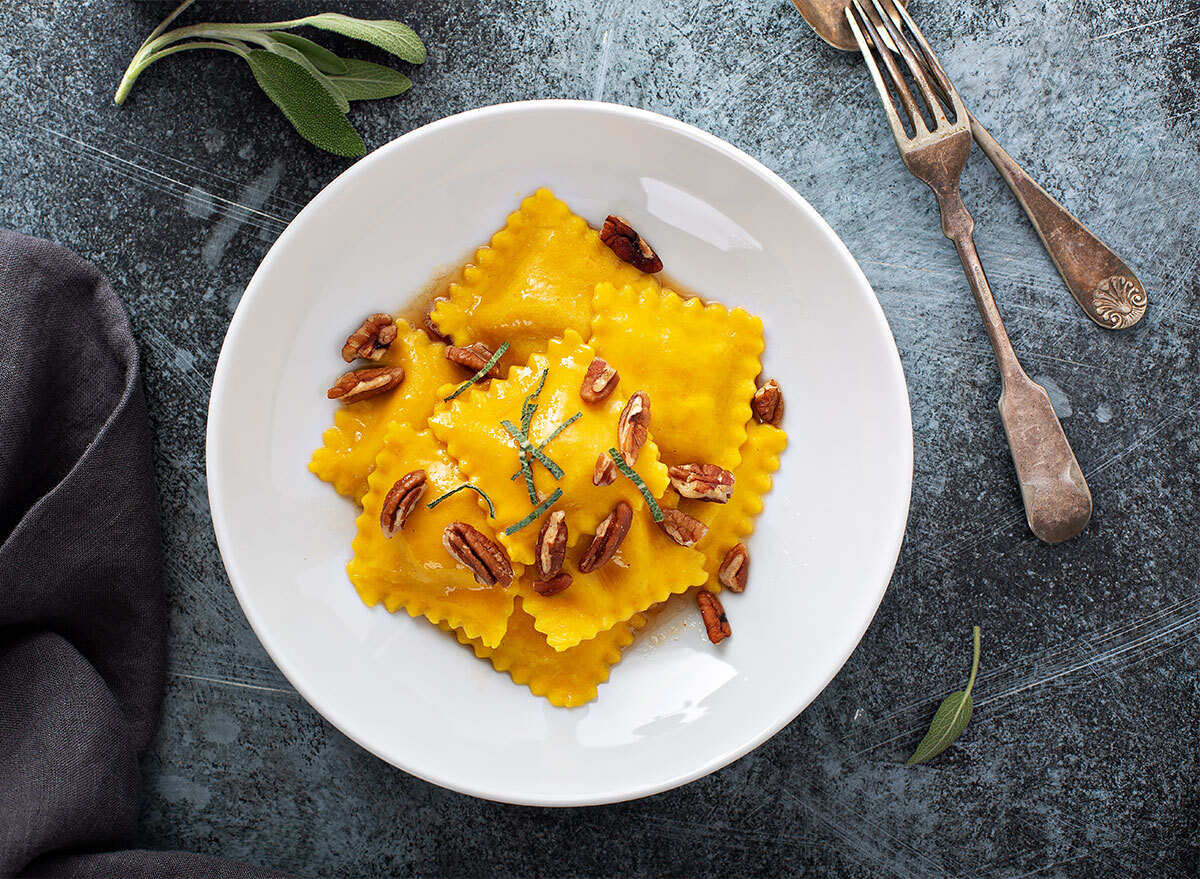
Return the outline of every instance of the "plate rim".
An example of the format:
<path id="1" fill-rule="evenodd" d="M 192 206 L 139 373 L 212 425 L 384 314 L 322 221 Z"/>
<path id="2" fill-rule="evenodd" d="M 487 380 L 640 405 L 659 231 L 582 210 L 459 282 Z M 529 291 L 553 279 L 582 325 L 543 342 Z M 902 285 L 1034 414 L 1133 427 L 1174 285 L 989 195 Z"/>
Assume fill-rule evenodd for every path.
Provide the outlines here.
<path id="1" fill-rule="evenodd" d="M 225 572 L 239 605 L 256 638 L 288 682 L 319 716 L 364 750 L 391 766 L 442 788 L 489 801 L 525 806 L 570 807 L 601 805 L 630 801 L 668 791 L 709 775 L 757 749 L 803 713 L 827 687 L 859 645 L 877 613 L 891 581 L 908 526 L 914 470 L 914 447 L 911 402 L 897 344 L 874 290 L 857 260 L 825 219 L 790 183 L 752 156 L 724 140 L 693 125 L 653 111 L 607 102 L 576 99 L 540 99 L 508 102 L 466 110 L 413 129 L 376 148 L 334 177 L 296 214 L 272 244 L 251 277 L 230 320 L 213 373 L 205 433 L 206 482 L 212 528 Z M 868 295 L 866 305 L 873 320 L 891 344 L 888 351 L 889 377 L 903 404 L 903 489 L 891 515 L 896 525 L 882 563 L 873 607 L 862 621 L 856 637 L 811 697 L 793 712 L 789 710 L 755 736 L 708 759 L 689 772 L 646 784 L 628 785 L 588 794 L 521 794 L 426 773 L 384 755 L 356 735 L 336 712 L 326 710 L 323 701 L 292 665 L 243 595 L 245 585 L 239 585 L 238 566 L 225 547 L 232 545 L 231 529 L 225 519 L 225 498 L 221 468 L 214 450 L 220 448 L 218 415 L 235 377 L 230 363 L 257 293 L 302 226 L 345 188 L 409 142 L 433 136 L 450 127 L 512 113 L 572 110 L 623 117 L 664 128 L 703 144 L 763 178 L 807 218 L 834 249 L 840 252 Z"/>

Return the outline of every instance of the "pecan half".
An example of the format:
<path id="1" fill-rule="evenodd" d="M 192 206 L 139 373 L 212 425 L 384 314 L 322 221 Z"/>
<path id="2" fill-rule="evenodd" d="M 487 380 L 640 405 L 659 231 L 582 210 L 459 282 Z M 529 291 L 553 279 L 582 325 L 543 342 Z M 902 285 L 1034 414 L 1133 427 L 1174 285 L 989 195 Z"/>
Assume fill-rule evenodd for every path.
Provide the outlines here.
<path id="1" fill-rule="evenodd" d="M 370 367 L 349 372 L 341 375 L 327 393 L 328 399 L 337 399 L 344 403 L 349 404 L 368 399 L 393 389 L 402 383 L 405 373 L 402 367 Z"/>
<path id="2" fill-rule="evenodd" d="M 632 523 L 632 507 L 624 500 L 618 502 L 615 508 L 600 524 L 592 541 L 580 561 L 578 568 L 581 573 L 589 573 L 598 569 L 610 561 L 625 538 Z"/>
<path id="3" fill-rule="evenodd" d="M 580 393 L 581 398 L 588 403 L 597 403 L 607 398 L 615 389 L 619 381 L 619 375 L 614 367 L 601 358 L 597 357 L 590 364 L 583 380 Z"/>
<path id="4" fill-rule="evenodd" d="M 573 580 L 572 576 L 566 572 L 562 572 L 553 577 L 542 580 L 536 580 L 533 584 L 534 591 L 540 596 L 547 597 L 555 595 L 565 590 L 572 584 Z"/>
<path id="5" fill-rule="evenodd" d="M 735 593 L 743 593 L 746 587 L 749 569 L 749 561 L 748 552 L 743 543 L 737 543 L 727 552 L 718 570 L 718 579 L 721 584 Z"/>
<path id="6" fill-rule="evenodd" d="M 597 486 L 605 486 L 610 485 L 616 480 L 618 473 L 615 461 L 606 453 L 601 453 L 598 458 L 594 469 L 593 478 L 593 484 Z"/>
<path id="7" fill-rule="evenodd" d="M 619 258 L 644 272 L 652 274 L 662 271 L 663 265 L 661 260 L 649 245 L 624 218 L 616 215 L 608 215 L 600 233 L 600 238 Z"/>
<path id="8" fill-rule="evenodd" d="M 651 415 L 649 397 L 645 391 L 637 391 L 630 397 L 621 413 L 618 423 L 618 446 L 623 458 L 628 466 L 633 467 L 647 438 Z"/>
<path id="9" fill-rule="evenodd" d="M 349 363 L 358 358 L 376 361 L 380 359 L 397 337 L 398 330 L 391 315 L 383 313 L 376 313 L 366 318 L 360 327 L 348 337 L 341 353 L 345 362 Z"/>
<path id="10" fill-rule="evenodd" d="M 568 536 L 568 529 L 565 520 L 565 511 L 555 510 L 545 517 L 538 537 L 537 548 L 537 568 L 541 580 L 549 580 L 556 577 L 562 569 Z"/>
<path id="11" fill-rule="evenodd" d="M 702 522 L 676 509 L 662 508 L 663 519 L 658 524 L 667 535 L 681 546 L 691 547 L 707 534 L 708 526 Z"/>
<path id="12" fill-rule="evenodd" d="M 461 347 L 452 346 L 447 348 L 445 353 L 447 358 L 453 362 L 465 367 L 473 373 L 477 373 L 485 367 L 495 352 L 482 343 L 473 343 L 472 345 Z M 500 377 L 500 365 L 498 360 L 486 374 L 487 378 Z"/>
<path id="13" fill-rule="evenodd" d="M 784 412 L 784 405 L 782 395 L 777 380 L 771 379 L 755 392 L 752 402 L 752 406 L 757 422 L 779 426 L 782 420 Z"/>
<path id="14" fill-rule="evenodd" d="M 668 467 L 668 473 L 671 484 L 682 497 L 725 504 L 731 498 L 735 479 L 732 473 L 715 465 L 694 463 Z"/>
<path id="15" fill-rule="evenodd" d="M 718 597 L 715 594 L 702 589 L 698 594 L 698 602 L 708 638 L 714 644 L 719 644 L 726 638 L 731 637 L 731 628 L 724 609 Z"/>
<path id="16" fill-rule="evenodd" d="M 381 509 L 380 520 L 384 537 L 390 538 L 400 531 L 405 521 L 427 490 L 427 475 L 425 470 L 417 469 L 407 474 L 395 483 L 385 497 Z"/>
<path id="17" fill-rule="evenodd" d="M 454 522 L 447 526 L 443 535 L 443 544 L 452 558 L 472 572 L 476 581 L 482 585 L 508 587 L 513 581 L 513 571 L 510 563 L 502 548 L 479 531 L 466 523 Z"/>

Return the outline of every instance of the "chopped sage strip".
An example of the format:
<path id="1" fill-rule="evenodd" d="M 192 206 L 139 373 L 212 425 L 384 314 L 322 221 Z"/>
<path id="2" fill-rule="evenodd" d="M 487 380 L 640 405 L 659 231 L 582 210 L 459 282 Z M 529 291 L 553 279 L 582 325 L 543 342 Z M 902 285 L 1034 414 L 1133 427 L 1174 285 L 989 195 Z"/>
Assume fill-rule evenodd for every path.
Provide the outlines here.
<path id="1" fill-rule="evenodd" d="M 537 448 L 544 451 L 549 444 L 564 430 L 580 417 L 583 413 L 577 412 L 566 421 L 557 427 L 546 440 L 541 443 Z M 522 470 L 513 474 L 510 479 L 514 481 L 524 473 L 524 467 Z"/>
<path id="2" fill-rule="evenodd" d="M 538 497 L 534 483 L 531 460 L 530 457 L 520 452 L 521 468 L 516 475 L 524 475 L 527 490 L 531 504 L 537 504 Z"/>
<path id="3" fill-rule="evenodd" d="M 539 461 L 552 475 L 556 480 L 561 479 L 564 474 L 562 468 L 553 461 L 541 450 L 533 446 L 526 433 L 510 421 L 506 419 L 501 421 L 502 425 L 518 444 L 521 451 Z"/>
<path id="4" fill-rule="evenodd" d="M 523 475 L 531 504 L 537 505 L 538 497 L 534 482 L 532 470 L 532 456 L 526 453 L 525 449 L 528 445 L 528 439 L 522 434 L 520 438 L 513 434 L 514 438 L 518 440 L 518 455 L 520 463 L 520 468 L 517 475 Z M 506 420 L 501 423 L 511 434 L 517 428 Z"/>
<path id="5" fill-rule="evenodd" d="M 561 488 L 556 488 L 553 493 L 534 509 L 523 519 L 501 532 L 501 536 L 508 536 L 526 527 L 531 524 L 539 518 L 555 503 L 562 497 L 563 493 Z"/>
<path id="6" fill-rule="evenodd" d="M 544 387 L 548 374 L 548 369 L 543 369 L 538 386 L 534 391 L 526 396 L 523 406 L 522 413 L 522 428 L 527 435 L 531 428 L 532 418 L 537 408 L 537 400 Z"/>
<path id="7" fill-rule="evenodd" d="M 631 480 L 637 487 L 645 499 L 655 522 L 662 522 L 664 517 L 660 507 L 642 478 L 627 464 L 619 451 L 615 448 L 609 448 L 608 453 L 622 474 Z"/>
<path id="8" fill-rule="evenodd" d="M 433 501 L 427 504 L 427 508 L 431 509 L 435 507 L 443 501 L 463 490 L 468 489 L 475 491 L 486 501 L 489 509 L 491 518 L 495 518 L 495 509 L 492 501 L 485 491 L 473 484 L 465 483 L 447 492 Z"/>
<path id="9" fill-rule="evenodd" d="M 539 450 L 543 450 L 565 429 L 581 417 L 582 412 L 577 412 L 556 428 L 545 441 L 538 446 Z"/>
<path id="10" fill-rule="evenodd" d="M 522 408 L 522 429 L 527 435 L 530 431 L 532 420 L 537 408 L 537 400 L 545 384 L 548 374 L 548 369 L 543 369 L 536 389 L 526 396 Z M 516 475 L 524 474 L 531 503 L 537 504 L 537 496 L 533 481 L 531 456 L 522 449 L 519 453 L 521 464 L 521 469 Z"/>
<path id="11" fill-rule="evenodd" d="M 469 379 L 462 384 L 450 395 L 443 399 L 447 402 L 455 399 L 468 388 L 484 378 L 499 361 L 502 356 L 510 347 L 510 343 L 504 342 L 499 348 L 479 371 Z"/>

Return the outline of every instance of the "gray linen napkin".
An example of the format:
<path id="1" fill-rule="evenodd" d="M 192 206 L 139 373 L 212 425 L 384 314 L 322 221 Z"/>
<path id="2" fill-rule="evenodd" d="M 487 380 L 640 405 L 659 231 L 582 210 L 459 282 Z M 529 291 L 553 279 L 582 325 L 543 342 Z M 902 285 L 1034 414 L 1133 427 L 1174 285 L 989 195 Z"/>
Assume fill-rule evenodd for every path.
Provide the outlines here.
<path id="1" fill-rule="evenodd" d="M 162 582 L 162 552 L 145 401 L 140 380 L 138 354 L 122 304 L 97 269 L 61 247 L 0 229 L 0 876 L 277 876 L 281 874 L 201 855 L 125 850 L 134 843 L 141 785 L 138 761 L 148 747 L 157 724 L 164 683 L 167 621 Z"/>

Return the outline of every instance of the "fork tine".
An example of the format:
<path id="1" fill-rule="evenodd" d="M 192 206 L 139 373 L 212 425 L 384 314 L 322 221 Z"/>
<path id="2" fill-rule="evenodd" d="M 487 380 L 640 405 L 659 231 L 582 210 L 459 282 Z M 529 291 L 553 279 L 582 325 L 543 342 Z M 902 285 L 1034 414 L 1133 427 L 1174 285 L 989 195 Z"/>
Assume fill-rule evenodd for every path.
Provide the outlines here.
<path id="1" fill-rule="evenodd" d="M 908 140 L 908 135 L 900 118 L 894 101 L 884 81 L 879 67 L 875 59 L 868 42 L 861 29 L 858 18 L 862 16 L 863 26 L 870 26 L 857 0 L 851 6 L 847 6 L 845 12 L 848 22 L 858 44 L 863 58 L 870 72 L 878 93 L 894 137 L 899 146 Z M 872 38 L 878 40 L 878 32 Z"/>
<path id="2" fill-rule="evenodd" d="M 884 1 L 894 8 L 909 30 L 917 40 L 918 47 L 926 60 L 929 69 L 937 79 L 943 95 L 947 97 L 949 102 L 954 108 L 956 117 L 962 117 L 966 112 L 965 108 L 957 91 L 923 34 L 909 15 L 906 9 L 890 0 Z"/>
<path id="3" fill-rule="evenodd" d="M 894 22 L 891 15 L 881 4 L 880 0 L 870 0 L 892 39 L 898 48 L 922 96 L 936 127 L 943 124 L 948 125 L 949 121 L 935 90 L 927 78 L 920 62 L 907 39 Z M 895 11 L 897 5 L 888 0 L 883 0 Z M 915 28 L 907 16 L 904 23 Z"/>
<path id="4" fill-rule="evenodd" d="M 888 71 L 889 77 L 915 133 L 919 133 L 927 129 L 917 103 L 897 65 L 892 53 L 887 47 L 871 16 L 864 9 L 858 0 L 854 0 L 853 5 L 867 31 L 867 36 L 877 49 L 880 57 Z M 868 63 L 874 66 L 875 62 L 868 45 L 864 45 L 864 41 L 860 41 L 860 49 Z M 886 90 L 879 93 L 887 106 L 894 104 L 889 94 L 885 95 Z M 852 29 L 858 30 L 849 6 L 846 13 L 851 20 Z"/>
<path id="5" fill-rule="evenodd" d="M 881 33 L 876 25 L 874 16 L 859 2 L 855 3 L 873 42 L 890 75 L 893 87 L 898 95 L 914 131 L 918 133 L 928 129 L 917 102 L 900 70 L 894 54 L 896 49 L 888 34 Z"/>

